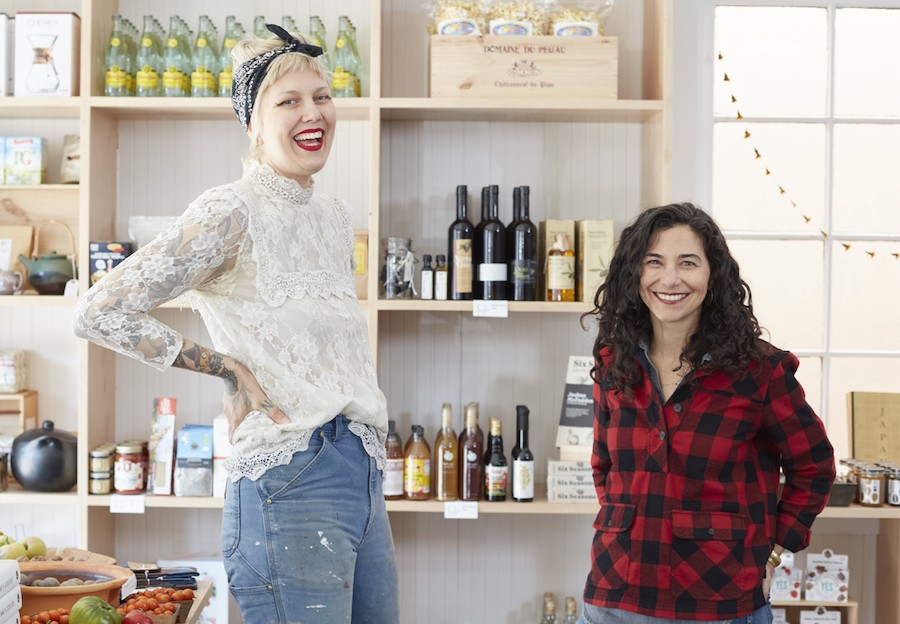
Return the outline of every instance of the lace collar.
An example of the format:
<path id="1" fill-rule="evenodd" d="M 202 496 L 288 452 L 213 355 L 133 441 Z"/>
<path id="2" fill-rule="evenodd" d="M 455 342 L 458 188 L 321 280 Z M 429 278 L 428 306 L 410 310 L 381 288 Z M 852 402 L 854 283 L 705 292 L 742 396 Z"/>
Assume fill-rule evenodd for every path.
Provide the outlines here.
<path id="1" fill-rule="evenodd" d="M 292 203 L 302 206 L 308 204 L 314 193 L 314 179 L 309 188 L 304 188 L 296 181 L 276 173 L 271 166 L 247 158 L 244 162 L 244 177 L 248 178 L 271 193 Z"/>

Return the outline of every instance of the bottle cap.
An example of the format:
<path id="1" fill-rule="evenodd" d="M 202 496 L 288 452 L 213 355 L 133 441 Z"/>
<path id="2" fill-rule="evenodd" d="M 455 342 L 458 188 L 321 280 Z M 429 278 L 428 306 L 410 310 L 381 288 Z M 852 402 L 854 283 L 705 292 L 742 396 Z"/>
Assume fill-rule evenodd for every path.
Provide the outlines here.
<path id="1" fill-rule="evenodd" d="M 446 256 L 441 254 L 436 256 L 436 261 L 439 263 L 444 263 L 446 260 Z"/>
<path id="2" fill-rule="evenodd" d="M 502 436 L 502 424 L 500 418 L 490 418 L 490 429 L 491 435 L 496 436 Z"/>
<path id="3" fill-rule="evenodd" d="M 442 406 L 441 421 L 442 419 L 442 428 L 452 428 L 452 408 L 451 404 L 445 402 Z"/>
<path id="4" fill-rule="evenodd" d="M 389 434 L 391 433 L 395 433 L 396 431 L 396 422 L 393 420 L 389 420 L 388 424 L 389 428 Z"/>
<path id="5" fill-rule="evenodd" d="M 516 405 L 517 419 L 517 429 L 528 429 L 528 419 L 530 411 L 526 406 L 522 405 Z"/>
<path id="6" fill-rule="evenodd" d="M 423 257 L 423 262 L 426 264 L 430 264 L 432 257 L 430 254 L 424 254 Z"/>
<path id="7" fill-rule="evenodd" d="M 456 188 L 456 195 L 458 200 L 467 198 L 467 185 L 458 185 Z"/>
<path id="8" fill-rule="evenodd" d="M 577 615 L 577 605 L 576 601 L 574 597 L 566 597 L 565 601 L 565 605 L 566 615 Z"/>

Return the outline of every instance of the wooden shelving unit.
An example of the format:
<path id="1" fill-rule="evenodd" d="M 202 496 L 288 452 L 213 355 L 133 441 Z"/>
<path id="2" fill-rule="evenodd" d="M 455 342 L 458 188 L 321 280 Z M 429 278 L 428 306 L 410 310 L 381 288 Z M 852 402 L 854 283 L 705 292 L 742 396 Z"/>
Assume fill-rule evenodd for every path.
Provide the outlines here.
<path id="1" fill-rule="evenodd" d="M 381 265 L 379 241 L 389 233 L 383 221 L 390 212 L 403 209 L 386 205 L 384 193 L 394 154 L 385 148 L 391 130 L 405 123 L 458 123 L 460 127 L 487 122 L 546 124 L 565 122 L 641 126 L 636 145 L 640 158 L 622 165 L 634 169 L 642 206 L 658 205 L 672 199 L 672 122 L 674 0 L 632 0 L 642 15 L 640 64 L 641 92 L 636 99 L 606 100 L 529 100 L 431 99 L 388 85 L 399 67 L 388 68 L 390 54 L 400 57 L 406 53 L 402 42 L 391 36 L 394 5 L 390 0 L 369 0 L 367 98 L 336 101 L 339 118 L 366 123 L 368 184 L 369 278 L 368 299 L 360 302 L 367 315 L 373 354 L 378 358 L 380 327 L 396 316 L 430 312 L 472 314 L 473 302 L 378 300 L 377 268 Z M 63 221 L 75 231 L 79 258 L 87 258 L 89 240 L 116 240 L 117 176 L 120 122 L 235 120 L 229 99 L 109 98 L 102 96 L 102 52 L 106 46 L 110 16 L 120 11 L 118 0 L 81 0 L 82 35 L 81 98 L 0 98 L 0 119 L 78 119 L 82 140 L 82 177 L 80 185 L 47 185 L 31 188 L 0 186 L 0 197 L 12 196 L 35 224 L 52 217 Z M 78 372 L 79 466 L 87 466 L 89 449 L 117 438 L 116 393 L 116 359 L 112 353 L 86 342 L 79 345 Z M 59 494 L 30 494 L 15 486 L 0 495 L 0 505 L 74 505 L 78 528 L 78 547 L 101 552 L 115 552 L 117 521 L 109 511 L 110 497 L 88 495 L 88 470 L 81 470 L 76 491 Z M 890 508 L 827 508 L 820 518 L 873 520 L 879 522 L 878 547 L 877 624 L 895 624 L 900 602 L 900 509 Z M 504 515 L 531 516 L 589 516 L 597 513 L 595 505 L 553 504 L 546 501 L 546 491 L 540 488 L 535 503 L 479 503 L 479 513 L 493 518 Z M 510 316 L 526 319 L 538 314 L 571 314 L 573 320 L 593 307 L 588 303 L 509 303 Z M 222 499 L 208 499 L 146 496 L 147 509 L 184 511 L 221 509 Z M 433 517 L 443 512 L 442 502 L 388 501 L 392 518 Z M 72 306 L 76 298 L 26 296 L 0 297 L 0 306 Z M 214 13 L 212 1 L 190 0 Z M 34 10 L 55 10 L 55 6 L 42 7 L 38 0 Z M 87 279 L 82 279 L 82 293 L 87 290 Z M 164 308 L 179 308 L 176 301 Z"/>

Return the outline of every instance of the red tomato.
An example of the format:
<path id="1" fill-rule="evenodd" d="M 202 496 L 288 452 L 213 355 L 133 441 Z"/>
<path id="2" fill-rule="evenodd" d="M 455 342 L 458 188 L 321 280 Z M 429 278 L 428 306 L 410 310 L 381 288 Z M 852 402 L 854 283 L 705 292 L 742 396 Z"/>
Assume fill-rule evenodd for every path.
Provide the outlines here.
<path id="1" fill-rule="evenodd" d="M 60 620 L 61 614 L 56 610 L 51 610 L 48 614 L 51 621 L 55 622 L 59 622 Z"/>
<path id="2" fill-rule="evenodd" d="M 135 609 L 125 615 L 123 620 L 124 624 L 153 624 L 153 620 L 148 616 L 138 609 Z"/>
<path id="3" fill-rule="evenodd" d="M 67 614 L 62 614 L 60 618 L 60 624 L 69 624 L 69 615 Z"/>

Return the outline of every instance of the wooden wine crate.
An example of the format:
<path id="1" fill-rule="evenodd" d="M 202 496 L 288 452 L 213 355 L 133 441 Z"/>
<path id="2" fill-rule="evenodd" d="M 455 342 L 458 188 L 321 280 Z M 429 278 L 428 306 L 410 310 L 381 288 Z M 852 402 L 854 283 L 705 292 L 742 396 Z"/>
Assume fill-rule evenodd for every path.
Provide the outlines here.
<path id="1" fill-rule="evenodd" d="M 575 99 L 617 99 L 618 37 L 589 37 L 432 35 L 430 49 L 430 73 L 429 96 L 437 98 L 552 98 Z"/>
<path id="2" fill-rule="evenodd" d="M 38 427 L 38 391 L 31 390 L 13 394 L 0 394 L 0 434 L 16 436 L 24 431 Z"/>

